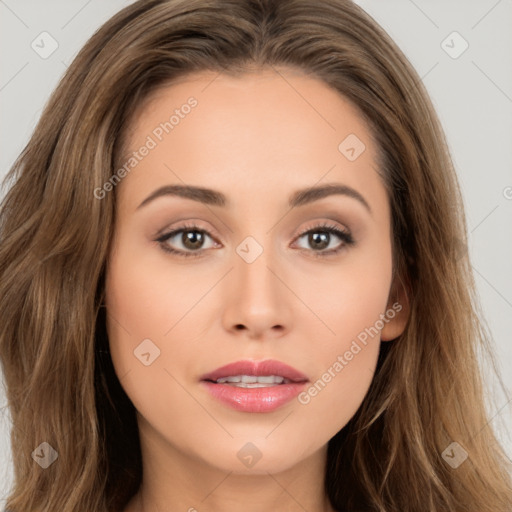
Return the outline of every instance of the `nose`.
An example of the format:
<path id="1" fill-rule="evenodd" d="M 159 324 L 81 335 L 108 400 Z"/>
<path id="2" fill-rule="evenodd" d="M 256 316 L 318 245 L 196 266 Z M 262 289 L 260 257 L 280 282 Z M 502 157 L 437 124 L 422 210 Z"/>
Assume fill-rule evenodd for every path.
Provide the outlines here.
<path id="1" fill-rule="evenodd" d="M 286 285 L 288 272 L 276 260 L 272 255 L 270 249 L 265 248 L 261 254 L 253 261 L 247 260 L 237 254 L 234 255 L 234 267 L 230 273 L 224 289 L 225 297 L 222 320 L 224 328 L 231 333 L 254 339 L 277 338 L 286 334 L 291 327 L 291 311 L 293 294 Z"/>

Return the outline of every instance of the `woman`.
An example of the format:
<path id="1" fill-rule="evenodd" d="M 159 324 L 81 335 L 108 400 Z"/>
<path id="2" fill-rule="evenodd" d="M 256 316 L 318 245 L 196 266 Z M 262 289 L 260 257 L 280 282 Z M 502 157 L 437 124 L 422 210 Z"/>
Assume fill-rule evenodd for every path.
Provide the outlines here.
<path id="1" fill-rule="evenodd" d="M 465 220 L 458 185 L 440 124 L 419 78 L 399 49 L 373 20 L 350 1 L 157 1 L 135 2 L 108 21 L 84 46 L 54 93 L 30 141 L 9 175 L 14 182 L 2 205 L 0 263 L 1 357 L 13 423 L 12 440 L 15 480 L 6 508 L 13 512 L 33 510 L 62 511 L 243 510 L 506 512 L 512 506 L 512 493 L 504 455 L 488 423 L 476 354 L 488 342 L 477 315 L 471 269 L 465 251 Z"/>

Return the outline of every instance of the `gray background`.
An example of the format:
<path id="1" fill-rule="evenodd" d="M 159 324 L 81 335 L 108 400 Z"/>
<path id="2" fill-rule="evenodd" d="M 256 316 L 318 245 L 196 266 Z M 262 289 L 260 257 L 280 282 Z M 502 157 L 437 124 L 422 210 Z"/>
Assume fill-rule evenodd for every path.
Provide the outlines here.
<path id="1" fill-rule="evenodd" d="M 446 133 L 463 192 L 467 212 L 470 255 L 484 315 L 494 339 L 497 358 L 508 391 L 498 390 L 496 378 L 487 377 L 491 391 L 488 407 L 492 423 L 511 458 L 512 350 L 510 327 L 512 313 L 512 0 L 356 0 L 359 4 L 377 20 L 398 44 L 420 74 L 431 96 Z M 0 39 L 1 43 L 0 90 L 1 124 L 0 180 L 4 176 L 28 140 L 43 107 L 64 71 L 82 45 L 103 22 L 131 1 L 65 0 L 0 0 Z M 0 509 L 12 480 L 11 455 L 9 445 L 10 421 L 4 394 L 0 387 L 0 472 Z M 52 49 L 52 44 L 59 46 L 50 56 L 39 55 Z M 44 31 L 52 36 L 39 36 Z"/>

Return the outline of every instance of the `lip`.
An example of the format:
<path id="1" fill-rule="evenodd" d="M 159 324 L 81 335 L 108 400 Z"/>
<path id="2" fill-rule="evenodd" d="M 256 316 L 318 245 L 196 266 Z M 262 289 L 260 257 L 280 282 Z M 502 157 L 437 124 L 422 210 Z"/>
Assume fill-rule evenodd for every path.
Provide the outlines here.
<path id="1" fill-rule="evenodd" d="M 303 390 L 309 380 L 306 375 L 294 368 L 279 361 L 269 359 L 262 361 L 253 361 L 247 360 L 230 363 L 202 376 L 201 383 L 209 393 L 221 402 L 236 410 L 246 412 L 270 412 L 282 406 L 291 400 Z M 221 383 L 216 383 L 216 379 L 235 375 L 243 375 L 266 376 L 275 375 L 284 377 L 292 382 L 265 387 L 255 388 L 243 388 Z"/>

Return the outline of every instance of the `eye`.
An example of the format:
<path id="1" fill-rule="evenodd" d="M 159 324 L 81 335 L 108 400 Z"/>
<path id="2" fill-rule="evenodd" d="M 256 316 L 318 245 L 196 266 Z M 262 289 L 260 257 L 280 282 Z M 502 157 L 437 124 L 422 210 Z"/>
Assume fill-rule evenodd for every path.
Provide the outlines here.
<path id="1" fill-rule="evenodd" d="M 204 244 L 206 237 L 213 240 L 211 236 L 204 230 L 195 225 L 185 225 L 164 234 L 155 240 L 160 243 L 163 250 L 167 252 L 186 257 L 192 256 L 193 257 L 199 256 L 204 250 L 211 247 L 204 247 Z M 179 245 L 177 249 L 171 246 L 175 244 Z M 178 239 L 173 244 L 169 243 L 174 239 Z"/>
<path id="2" fill-rule="evenodd" d="M 339 253 L 342 250 L 348 246 L 353 246 L 355 242 L 350 232 L 339 228 L 337 226 L 325 223 L 315 226 L 300 234 L 297 238 L 300 239 L 307 236 L 306 241 L 313 249 L 314 256 L 327 256 Z M 342 241 L 333 247 L 329 248 L 333 239 L 333 235 L 337 238 Z M 303 248 L 302 249 L 307 250 L 307 248 Z"/>
<path id="3" fill-rule="evenodd" d="M 206 238 L 213 239 L 206 230 L 202 229 L 196 225 L 184 225 L 160 236 L 156 240 L 166 252 L 185 257 L 197 257 L 202 255 L 206 249 L 215 247 L 217 243 L 216 241 L 209 247 L 204 247 Z M 334 225 L 323 223 L 308 229 L 300 234 L 296 239 L 301 239 L 307 236 L 307 242 L 312 249 L 302 247 L 299 249 L 314 253 L 314 257 L 324 257 L 336 254 L 345 248 L 355 244 L 355 242 L 350 232 L 341 229 Z M 329 248 L 333 240 L 333 236 L 342 241 L 334 247 Z"/>

